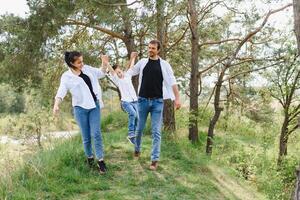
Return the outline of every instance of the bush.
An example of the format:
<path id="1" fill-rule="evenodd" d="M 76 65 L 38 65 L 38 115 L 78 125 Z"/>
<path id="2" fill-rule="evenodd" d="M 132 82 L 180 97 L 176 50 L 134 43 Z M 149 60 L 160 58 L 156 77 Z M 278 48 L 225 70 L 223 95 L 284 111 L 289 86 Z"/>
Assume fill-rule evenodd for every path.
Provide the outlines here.
<path id="1" fill-rule="evenodd" d="M 127 125 L 128 118 L 126 113 L 121 111 L 115 111 L 117 112 L 113 112 L 104 117 L 102 115 L 101 118 L 101 127 L 102 131 L 108 132 L 111 131 L 119 129 L 121 127 L 126 127 Z"/>
<path id="2" fill-rule="evenodd" d="M 0 84 L 0 113 L 19 113 L 24 112 L 25 106 L 25 100 L 23 94 L 17 93 L 10 85 L 6 84 Z"/>

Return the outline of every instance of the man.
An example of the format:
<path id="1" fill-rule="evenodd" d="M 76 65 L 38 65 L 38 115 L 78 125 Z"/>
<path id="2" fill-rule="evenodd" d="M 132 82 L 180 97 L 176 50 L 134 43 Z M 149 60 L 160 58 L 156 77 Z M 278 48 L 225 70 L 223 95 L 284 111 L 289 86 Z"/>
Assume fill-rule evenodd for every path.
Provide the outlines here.
<path id="1" fill-rule="evenodd" d="M 141 139 L 148 115 L 150 112 L 151 120 L 152 144 L 151 161 L 150 170 L 156 170 L 158 166 L 159 156 L 160 158 L 161 135 L 161 131 L 163 112 L 163 99 L 170 99 L 174 100 L 175 108 L 179 109 L 181 106 L 179 98 L 179 93 L 175 77 L 172 68 L 168 62 L 159 57 L 159 52 L 161 45 L 160 41 L 156 40 L 151 40 L 148 46 L 148 50 L 149 58 L 145 58 L 138 61 L 136 65 L 127 71 L 128 74 L 132 76 L 139 74 L 138 99 L 138 105 L 139 119 L 136 133 L 137 133 L 135 144 L 135 151 L 134 156 L 138 158 L 140 156 L 141 148 Z"/>

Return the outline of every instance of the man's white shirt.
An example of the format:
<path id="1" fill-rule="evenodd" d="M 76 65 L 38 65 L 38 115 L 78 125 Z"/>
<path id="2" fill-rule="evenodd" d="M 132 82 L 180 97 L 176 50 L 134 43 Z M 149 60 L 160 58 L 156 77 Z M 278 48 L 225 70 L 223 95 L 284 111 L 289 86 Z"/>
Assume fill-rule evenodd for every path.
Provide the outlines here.
<path id="1" fill-rule="evenodd" d="M 176 79 L 174 75 L 174 73 L 169 63 L 166 61 L 160 58 L 159 57 L 163 78 L 163 99 L 168 99 L 175 100 L 175 96 L 173 91 L 172 86 L 177 84 Z M 148 62 L 149 58 L 144 58 L 140 60 L 134 65 L 134 66 L 127 71 L 127 73 L 130 77 L 131 76 L 139 75 L 139 80 L 138 93 L 139 93 L 142 81 L 143 73 L 143 71 L 145 67 Z"/>

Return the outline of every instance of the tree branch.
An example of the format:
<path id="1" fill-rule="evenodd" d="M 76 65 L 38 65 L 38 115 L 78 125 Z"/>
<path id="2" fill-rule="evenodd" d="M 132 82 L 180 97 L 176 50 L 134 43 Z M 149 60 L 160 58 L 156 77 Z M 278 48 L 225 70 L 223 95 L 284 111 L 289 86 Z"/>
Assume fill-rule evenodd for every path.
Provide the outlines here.
<path id="1" fill-rule="evenodd" d="M 115 32 L 111 30 L 98 26 L 94 25 L 92 25 L 89 23 L 75 20 L 71 19 L 67 19 L 66 22 L 66 24 L 71 25 L 76 25 L 83 26 L 95 29 L 96 30 L 100 31 L 113 37 L 116 38 L 123 40 L 125 40 L 125 37 L 121 34 L 117 32 Z"/>
<path id="2" fill-rule="evenodd" d="M 221 59 L 220 59 L 214 63 L 210 65 L 204 69 L 200 71 L 199 72 L 199 76 L 212 68 L 216 65 L 222 62 L 228 58 L 227 56 L 225 57 Z"/>
<path id="3" fill-rule="evenodd" d="M 92 1 L 100 5 L 105 6 L 116 6 L 114 7 L 123 6 L 127 6 L 127 7 L 137 3 L 138 3 L 142 2 L 137 0 L 130 3 L 129 4 L 125 3 L 104 3 L 100 1 L 94 1 L 96 0 Z"/>
<path id="4" fill-rule="evenodd" d="M 203 47 L 201 46 L 210 45 L 219 44 L 232 41 L 243 41 L 241 39 L 237 38 L 230 38 L 232 39 L 227 39 L 219 41 L 213 41 L 205 42 L 201 44 L 199 44 L 199 48 Z"/>
<path id="5" fill-rule="evenodd" d="M 179 43 L 184 37 L 186 33 L 189 28 L 189 26 L 187 26 L 184 31 L 182 35 L 172 44 L 166 49 L 166 53 L 167 52 Z"/>
<path id="6" fill-rule="evenodd" d="M 240 50 L 243 45 L 251 38 L 263 28 L 267 22 L 269 18 L 272 14 L 276 13 L 285 9 L 288 7 L 292 6 L 292 3 L 288 4 L 287 5 L 275 10 L 271 11 L 268 12 L 260 26 L 258 27 L 253 31 L 249 32 L 239 44 L 235 51 L 231 56 L 231 57 L 228 61 L 226 65 L 227 67 L 231 67 L 230 66 L 232 62 L 236 57 Z"/>
<path id="7" fill-rule="evenodd" d="M 283 61 L 279 61 L 279 62 L 274 63 L 268 66 L 263 67 L 254 69 L 241 72 L 238 73 L 229 77 L 229 78 L 223 80 L 223 82 L 228 81 L 226 80 L 232 79 L 240 75 L 250 73 L 257 71 L 263 70 L 271 67 L 275 65 L 277 65 L 281 63 L 283 63 Z"/>

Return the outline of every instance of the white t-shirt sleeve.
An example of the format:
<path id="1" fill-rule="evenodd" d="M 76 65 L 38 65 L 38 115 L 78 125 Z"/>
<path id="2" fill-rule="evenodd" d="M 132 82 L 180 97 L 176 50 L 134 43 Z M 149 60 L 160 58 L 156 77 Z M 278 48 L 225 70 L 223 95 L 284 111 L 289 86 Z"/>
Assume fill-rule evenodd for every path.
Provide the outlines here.
<path id="1" fill-rule="evenodd" d="M 61 77 L 61 78 L 59 87 L 57 93 L 55 97 L 55 99 L 58 98 L 64 99 L 64 98 L 66 95 L 68 90 L 67 87 L 67 83 L 64 76 Z"/>
<path id="2" fill-rule="evenodd" d="M 98 79 L 104 78 L 106 74 L 103 72 L 101 68 L 97 68 L 87 65 L 84 66 L 90 70 L 88 71 L 92 71 L 90 72 L 95 75 Z"/>
<path id="3" fill-rule="evenodd" d="M 134 66 L 129 69 L 128 69 L 126 73 L 127 73 L 127 75 L 131 76 L 131 77 L 139 74 L 140 73 L 140 69 L 143 62 L 142 60 L 139 60 Z"/>
<path id="4" fill-rule="evenodd" d="M 172 68 L 169 63 L 166 62 L 165 64 L 166 68 L 167 77 L 165 77 L 166 80 L 164 81 L 166 81 L 168 85 L 172 86 L 177 84 L 176 79 L 174 75 L 174 73 L 172 69 Z"/>
<path id="5" fill-rule="evenodd" d="M 119 78 L 116 74 L 114 75 L 113 75 L 109 73 L 108 74 L 108 78 L 109 76 L 110 80 L 112 80 L 115 85 L 119 86 Z"/>
<path id="6" fill-rule="evenodd" d="M 131 73 L 130 75 L 127 71 L 125 72 L 124 73 L 124 77 L 132 79 L 130 78 L 132 78 Z"/>

